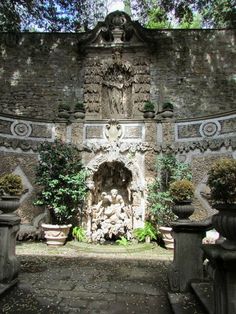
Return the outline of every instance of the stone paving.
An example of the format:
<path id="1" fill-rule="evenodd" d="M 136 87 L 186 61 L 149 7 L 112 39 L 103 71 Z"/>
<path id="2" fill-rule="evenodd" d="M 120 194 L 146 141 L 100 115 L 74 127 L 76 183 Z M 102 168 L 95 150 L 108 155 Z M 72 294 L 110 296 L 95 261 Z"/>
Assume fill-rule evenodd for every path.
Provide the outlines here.
<path id="1" fill-rule="evenodd" d="M 17 254 L 21 263 L 21 269 L 18 286 L 0 299 L 0 313 L 99 313 L 103 314 L 122 313 L 147 313 L 170 314 L 171 310 L 167 298 L 167 268 L 172 258 L 173 253 L 151 244 L 134 245 L 127 247 L 121 247 L 113 245 L 98 246 L 71 242 L 60 248 L 49 248 L 43 243 L 17 245 Z"/>

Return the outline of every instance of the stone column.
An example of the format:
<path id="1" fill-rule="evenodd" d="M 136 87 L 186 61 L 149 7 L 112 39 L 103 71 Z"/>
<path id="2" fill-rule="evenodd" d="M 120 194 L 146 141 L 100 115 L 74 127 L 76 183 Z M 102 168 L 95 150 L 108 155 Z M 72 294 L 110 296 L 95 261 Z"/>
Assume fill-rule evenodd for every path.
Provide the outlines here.
<path id="1" fill-rule="evenodd" d="M 20 218 L 13 214 L 2 214 L 0 217 L 0 294 L 13 285 L 17 282 L 17 278 L 19 270 L 19 263 L 16 258 L 15 253 L 16 235 L 19 229 L 20 222 Z"/>
<path id="2" fill-rule="evenodd" d="M 203 252 L 201 248 L 202 240 L 205 236 L 207 230 L 211 229 L 211 222 L 212 221 L 208 220 L 203 222 L 194 222 L 190 221 L 180 222 L 174 222 L 172 225 L 174 241 L 174 260 L 172 264 L 169 269 L 168 276 L 171 291 L 176 292 L 185 292 L 189 290 L 190 286 L 190 282 L 194 279 L 203 279 Z"/>
<path id="3" fill-rule="evenodd" d="M 224 248 L 219 244 L 214 244 L 212 245 L 203 245 L 202 247 L 205 254 L 208 259 L 209 259 L 211 267 L 213 268 L 213 281 L 214 305 L 213 314 L 229 314 L 236 313 L 236 250 L 228 250 Z"/>

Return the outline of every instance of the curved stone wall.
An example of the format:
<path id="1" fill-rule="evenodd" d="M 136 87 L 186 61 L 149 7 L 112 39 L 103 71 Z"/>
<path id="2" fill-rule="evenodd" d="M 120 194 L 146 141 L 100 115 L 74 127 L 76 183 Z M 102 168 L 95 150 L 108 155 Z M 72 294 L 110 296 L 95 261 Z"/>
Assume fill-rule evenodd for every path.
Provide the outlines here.
<path id="1" fill-rule="evenodd" d="M 151 99 L 160 107 L 163 102 L 169 101 L 174 104 L 176 113 L 179 118 L 186 118 L 199 117 L 227 112 L 235 109 L 236 76 L 234 47 L 235 43 L 235 30 L 142 30 L 144 37 L 138 44 L 133 44 L 131 52 L 126 44 L 123 49 L 122 55 L 123 69 L 129 63 L 135 74 L 135 79 L 133 84 L 134 102 L 145 101 L 149 94 Z M 11 34 L 1 33 L 0 38 L 1 51 L 0 60 L 0 113 L 44 120 L 48 121 L 58 119 L 58 106 L 64 102 L 73 107 L 77 101 L 87 101 L 88 97 L 98 100 L 103 97 L 100 93 L 100 79 L 96 75 L 95 68 L 99 73 L 110 66 L 112 60 L 112 46 L 100 47 L 93 45 L 92 49 L 85 51 L 87 34 L 58 34 L 24 33 L 15 35 Z M 95 71 L 90 80 L 88 75 Z M 102 64 L 100 69 L 98 61 Z M 145 43 L 147 36 L 149 40 Z M 95 109 L 95 120 L 97 114 Z"/>
<path id="2" fill-rule="evenodd" d="M 36 192 L 34 170 L 37 160 L 38 145 L 45 140 L 53 142 L 57 136 L 65 141 L 74 143 L 81 150 L 84 162 L 94 173 L 103 162 L 120 162 L 131 171 L 134 183 L 133 191 L 140 200 L 136 202 L 137 210 L 143 220 L 148 181 L 152 181 L 155 171 L 155 159 L 160 154 L 169 152 L 177 155 L 179 159 L 190 163 L 193 171 L 193 179 L 197 187 L 199 201 L 196 205 L 201 211 L 205 206 L 199 195 L 206 181 L 207 172 L 213 160 L 222 156 L 230 156 L 236 159 L 236 114 L 235 95 L 236 89 L 234 40 L 236 30 L 147 30 L 130 21 L 124 13 L 126 21 L 116 25 L 119 31 L 115 32 L 110 18 L 106 20 L 89 33 L 73 34 L 43 34 L 39 33 L 7 34 L 0 34 L 1 53 L 0 58 L 0 172 L 13 171 L 20 173 L 30 191 L 22 202 L 20 212 L 24 222 L 30 222 L 40 211 L 31 204 Z M 143 106 L 146 100 L 154 101 L 156 115 L 154 119 L 143 119 Z M 161 105 L 165 102 L 174 103 L 174 118 L 163 118 Z M 85 117 L 75 115 L 75 106 L 76 102 L 84 102 L 86 109 Z M 67 118 L 61 118 L 58 108 L 62 104 L 68 104 Z M 111 36 L 104 34 L 105 28 Z"/>

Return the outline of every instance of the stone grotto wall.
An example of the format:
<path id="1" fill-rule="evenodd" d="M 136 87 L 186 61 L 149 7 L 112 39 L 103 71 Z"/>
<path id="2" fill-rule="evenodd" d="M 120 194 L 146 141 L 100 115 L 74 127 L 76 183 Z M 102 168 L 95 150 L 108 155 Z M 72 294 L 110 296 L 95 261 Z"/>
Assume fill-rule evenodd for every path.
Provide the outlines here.
<path id="1" fill-rule="evenodd" d="M 53 142 L 58 137 L 75 144 L 82 151 L 83 161 L 91 172 L 90 179 L 90 205 L 96 205 L 101 198 L 102 192 L 110 193 L 111 189 L 117 188 L 132 213 L 132 228 L 142 225 L 145 215 L 146 194 L 147 184 L 153 179 L 156 156 L 171 151 L 181 160 L 190 163 L 193 173 L 193 179 L 197 187 L 195 205 L 201 217 L 209 214 L 211 210 L 199 193 L 204 190 L 207 172 L 213 160 L 223 155 L 236 157 L 236 114 L 235 93 L 236 89 L 235 48 L 235 30 L 146 30 L 124 13 L 116 12 L 111 14 L 93 30 L 87 33 L 73 34 L 48 34 L 40 33 L 0 34 L 1 55 L 0 62 L 0 172 L 13 171 L 21 175 L 28 190 L 21 202 L 20 214 L 24 223 L 31 223 L 43 210 L 32 205 L 36 192 L 34 184 L 34 167 L 37 161 L 37 145 L 45 140 Z M 155 103 L 155 119 L 143 119 L 143 105 L 148 99 Z M 163 102 L 171 102 L 174 106 L 173 117 L 165 117 L 162 111 Z M 75 105 L 81 101 L 85 107 L 85 117 L 76 115 Z M 61 115 L 59 109 L 62 104 L 70 105 L 65 116 Z M 94 218 L 90 213 L 91 219 L 89 229 L 93 228 L 92 222 Z M 117 183 L 112 176 L 119 177 Z M 95 181 L 96 193 L 92 188 Z M 125 183 L 122 189 L 122 179 Z"/>

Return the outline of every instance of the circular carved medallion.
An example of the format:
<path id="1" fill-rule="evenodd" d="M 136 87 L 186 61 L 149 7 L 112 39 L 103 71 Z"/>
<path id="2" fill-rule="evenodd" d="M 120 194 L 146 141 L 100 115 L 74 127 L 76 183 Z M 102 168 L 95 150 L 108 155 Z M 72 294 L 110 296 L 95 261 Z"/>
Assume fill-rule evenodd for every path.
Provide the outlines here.
<path id="1" fill-rule="evenodd" d="M 32 130 L 31 126 L 29 126 L 31 125 L 23 122 L 19 122 L 15 121 L 16 122 L 13 122 L 11 126 L 11 130 L 12 134 L 16 136 L 27 137 L 31 134 Z"/>
<path id="2" fill-rule="evenodd" d="M 203 137 L 212 137 L 220 132 L 220 125 L 218 121 L 213 121 L 215 122 L 207 122 L 202 124 L 200 128 L 200 132 Z"/>

